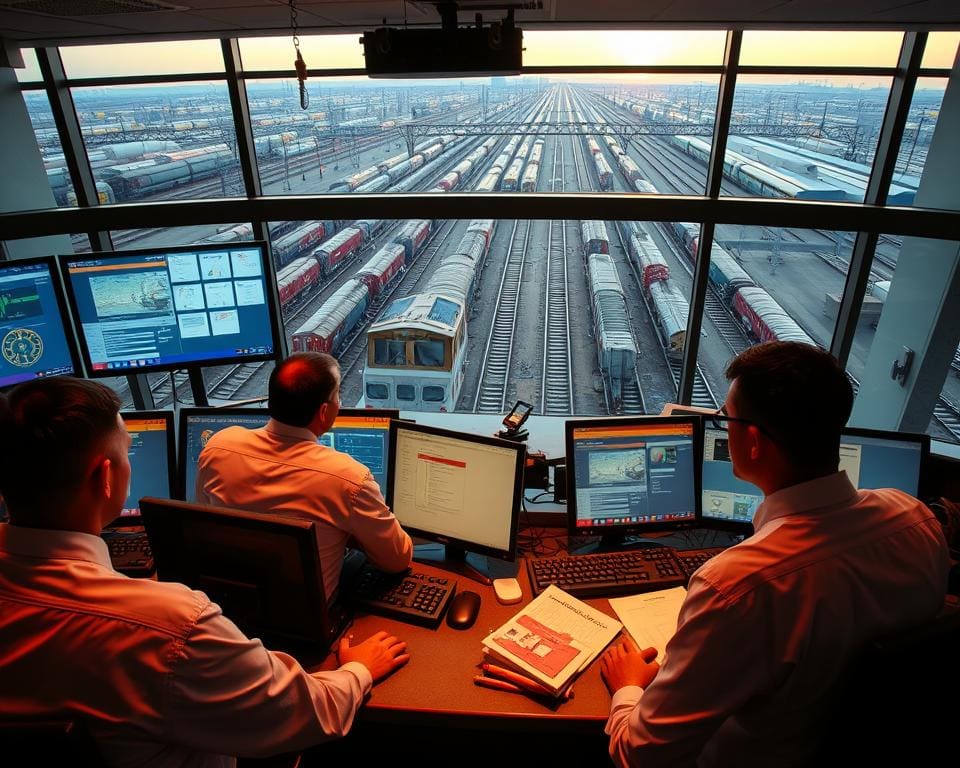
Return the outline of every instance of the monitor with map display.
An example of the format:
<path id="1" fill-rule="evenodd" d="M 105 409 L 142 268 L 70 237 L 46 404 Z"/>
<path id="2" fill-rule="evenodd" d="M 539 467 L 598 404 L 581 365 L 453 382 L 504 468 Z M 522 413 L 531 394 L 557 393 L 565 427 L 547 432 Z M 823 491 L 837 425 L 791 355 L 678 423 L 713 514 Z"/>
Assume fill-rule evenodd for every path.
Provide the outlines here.
<path id="1" fill-rule="evenodd" d="M 273 268 L 268 264 L 265 243 L 246 242 L 227 245 L 213 244 L 60 257 L 71 308 L 79 335 L 81 351 L 90 375 L 96 377 L 275 359 L 281 350 Z"/>

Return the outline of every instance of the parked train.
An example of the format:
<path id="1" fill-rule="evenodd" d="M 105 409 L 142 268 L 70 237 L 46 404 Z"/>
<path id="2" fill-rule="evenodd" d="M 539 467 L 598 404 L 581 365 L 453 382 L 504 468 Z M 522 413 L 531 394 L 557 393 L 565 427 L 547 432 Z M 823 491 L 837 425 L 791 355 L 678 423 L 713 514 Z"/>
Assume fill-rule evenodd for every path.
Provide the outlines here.
<path id="1" fill-rule="evenodd" d="M 790 340 L 817 345 L 809 336 L 765 290 L 755 285 L 754 281 L 731 254 L 715 242 L 711 250 L 708 282 L 713 291 L 734 314 L 749 334 L 757 341 L 778 340 Z M 684 252 L 692 263 L 696 261 L 699 244 L 699 225 L 687 222 L 672 222 L 673 234 L 683 247 Z"/>
<path id="2" fill-rule="evenodd" d="M 637 349 L 626 301 L 615 263 L 608 253 L 590 253 L 587 257 L 588 276 L 593 314 L 593 325 L 598 361 L 607 389 L 611 412 L 617 413 L 622 410 L 624 391 L 636 374 Z"/>
<path id="3" fill-rule="evenodd" d="M 147 159 L 101 168 L 99 174 L 102 180 L 110 185 L 118 200 L 132 200 L 155 194 L 165 190 L 221 174 L 226 169 L 235 165 L 233 153 L 224 143 L 197 149 L 159 153 Z"/>
<path id="4" fill-rule="evenodd" d="M 364 401 L 369 406 L 431 411 L 451 411 L 455 409 L 463 382 L 467 335 L 466 320 L 469 314 L 475 288 L 495 231 L 494 220 L 473 220 L 469 224 L 458 245 L 444 254 L 421 292 L 394 300 L 367 332 L 367 361 L 363 373 Z"/>
<path id="5" fill-rule="evenodd" d="M 379 299 L 420 252 L 432 227 L 432 220 L 413 220 L 401 226 L 390 242 L 382 247 L 346 282 L 331 295 L 324 303 L 293 335 L 293 348 L 297 351 L 335 352 L 354 331 L 367 311 Z M 346 228 L 333 239 L 321 245 L 299 270 L 313 269 L 308 260 L 313 259 L 320 273 L 313 273 L 317 280 L 324 274 L 322 264 L 340 255 L 335 265 L 326 269 L 339 268 L 355 250 L 348 253 L 344 250 L 347 245 L 369 242 L 370 222 L 355 222 L 358 226 Z M 294 271 L 282 278 L 278 274 L 278 288 L 284 305 L 283 285 L 297 278 L 298 272 Z M 304 284 L 298 291 L 307 291 L 309 284 Z M 287 298 L 288 303 L 297 299 Z"/>

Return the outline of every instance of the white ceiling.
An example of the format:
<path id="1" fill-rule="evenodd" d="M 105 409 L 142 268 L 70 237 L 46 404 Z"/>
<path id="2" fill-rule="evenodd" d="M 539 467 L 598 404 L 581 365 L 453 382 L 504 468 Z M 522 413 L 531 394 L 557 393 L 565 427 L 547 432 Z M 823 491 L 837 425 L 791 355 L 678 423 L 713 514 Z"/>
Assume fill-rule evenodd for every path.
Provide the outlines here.
<path id="1" fill-rule="evenodd" d="M 516 10 L 516 19 L 526 28 L 579 28 L 603 26 L 710 28 L 735 26 L 749 28 L 778 27 L 795 28 L 960 29 L 960 1 L 950 0 L 543 0 L 539 9 Z M 34 45 L 131 41 L 147 36 L 177 39 L 287 34 L 291 25 L 287 0 L 0 0 L 0 39 Z M 295 0 L 302 33 L 351 32 L 387 24 L 436 25 L 440 19 L 433 2 L 386 0 Z M 460 23 L 471 22 L 479 5 L 487 21 L 503 18 L 505 0 L 460 0 Z M 518 7 L 532 3 L 511 2 Z"/>

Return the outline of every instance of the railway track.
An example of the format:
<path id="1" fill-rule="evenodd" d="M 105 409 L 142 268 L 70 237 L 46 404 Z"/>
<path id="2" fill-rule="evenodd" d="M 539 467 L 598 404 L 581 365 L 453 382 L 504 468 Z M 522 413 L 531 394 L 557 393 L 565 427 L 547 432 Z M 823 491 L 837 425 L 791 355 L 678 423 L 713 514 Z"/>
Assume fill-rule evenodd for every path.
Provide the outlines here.
<path id="1" fill-rule="evenodd" d="M 519 304 L 519 293 L 524 263 L 531 227 L 531 220 L 515 220 L 513 228 L 507 257 L 502 274 L 493 319 L 485 348 L 480 375 L 480 383 L 474 398 L 473 412 L 500 413 L 504 411 L 513 348 L 514 332 Z"/>
<path id="2" fill-rule="evenodd" d="M 541 402 L 540 413 L 547 415 L 569 415 L 573 413 L 572 361 L 571 357 L 569 313 L 568 309 L 567 240 L 564 220 L 551 220 L 549 224 L 546 287 L 544 295 L 544 360 L 541 384 Z M 551 191 L 555 191 L 559 173 L 560 186 L 563 187 L 563 154 L 562 143 L 558 141 L 554 144 L 555 149 L 551 185 Z"/>

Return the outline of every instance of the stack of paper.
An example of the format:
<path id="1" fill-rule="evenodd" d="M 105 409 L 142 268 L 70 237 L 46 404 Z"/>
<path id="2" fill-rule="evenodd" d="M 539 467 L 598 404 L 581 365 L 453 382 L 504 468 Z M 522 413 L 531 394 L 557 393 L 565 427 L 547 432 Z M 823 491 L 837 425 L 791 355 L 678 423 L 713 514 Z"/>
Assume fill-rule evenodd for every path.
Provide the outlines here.
<path id="1" fill-rule="evenodd" d="M 618 633 L 622 626 L 618 621 L 591 607 L 552 584 L 538 597 L 502 626 L 483 639 L 483 650 L 486 657 L 522 674 L 539 684 L 551 694 L 558 697 L 563 695 L 578 674 L 590 664 Z"/>

